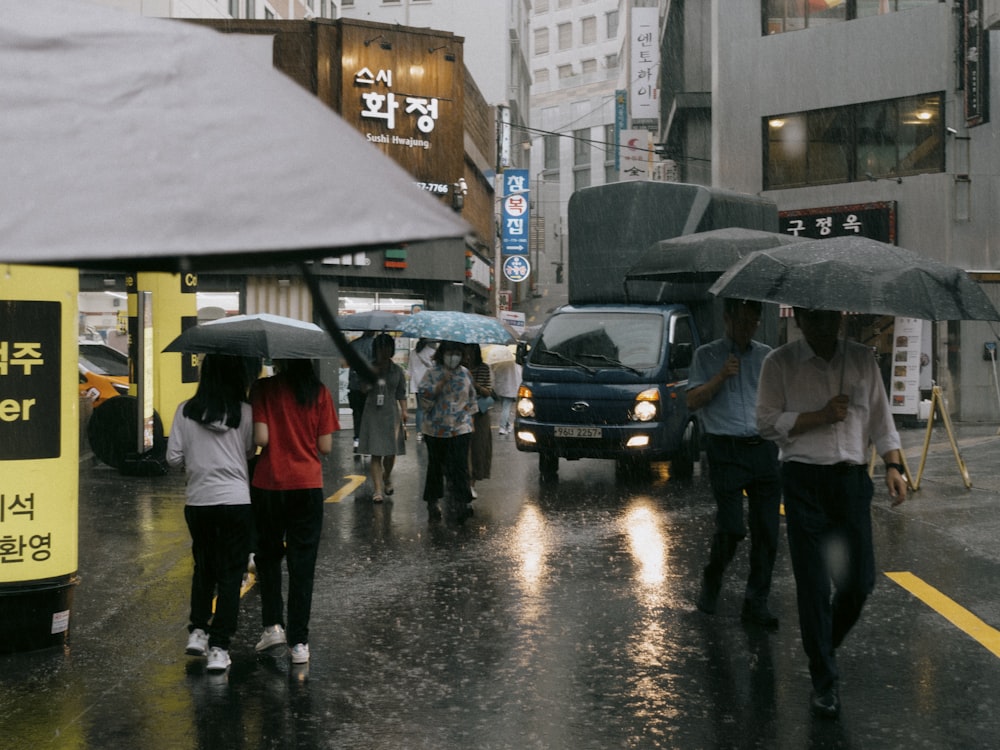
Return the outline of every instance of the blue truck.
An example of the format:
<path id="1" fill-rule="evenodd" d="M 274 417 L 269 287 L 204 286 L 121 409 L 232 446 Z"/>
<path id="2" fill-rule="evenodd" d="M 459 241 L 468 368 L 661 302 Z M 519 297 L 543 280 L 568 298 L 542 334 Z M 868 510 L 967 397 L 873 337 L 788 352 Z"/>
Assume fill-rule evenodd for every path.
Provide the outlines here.
<path id="1" fill-rule="evenodd" d="M 568 264 L 569 304 L 554 310 L 532 341 L 519 347 L 518 360 L 524 370 L 517 400 L 514 433 L 518 450 L 537 453 L 541 480 L 550 481 L 557 477 L 559 459 L 614 459 L 620 471 L 632 473 L 655 461 L 670 461 L 670 477 L 690 477 L 702 446 L 697 419 L 685 407 L 688 372 L 695 348 L 721 333 L 721 311 L 702 286 L 660 284 L 651 289 L 626 292 L 625 276 L 647 249 L 659 240 L 728 226 L 778 232 L 778 215 L 775 203 L 758 197 L 690 184 L 635 181 L 583 188 L 572 195 L 568 207 Z"/>

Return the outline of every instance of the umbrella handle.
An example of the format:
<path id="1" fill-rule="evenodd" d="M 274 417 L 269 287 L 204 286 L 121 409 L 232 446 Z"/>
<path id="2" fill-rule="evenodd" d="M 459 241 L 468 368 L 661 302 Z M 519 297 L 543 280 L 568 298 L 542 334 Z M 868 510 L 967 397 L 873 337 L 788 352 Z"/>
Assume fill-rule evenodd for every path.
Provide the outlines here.
<path id="1" fill-rule="evenodd" d="M 303 261 L 300 265 L 311 295 L 314 307 L 334 343 L 344 356 L 352 369 L 365 381 L 372 382 L 376 381 L 376 375 L 370 363 L 363 358 L 349 343 L 331 311 L 327 302 L 320 289 L 318 278 L 312 271 L 310 262 Z"/>

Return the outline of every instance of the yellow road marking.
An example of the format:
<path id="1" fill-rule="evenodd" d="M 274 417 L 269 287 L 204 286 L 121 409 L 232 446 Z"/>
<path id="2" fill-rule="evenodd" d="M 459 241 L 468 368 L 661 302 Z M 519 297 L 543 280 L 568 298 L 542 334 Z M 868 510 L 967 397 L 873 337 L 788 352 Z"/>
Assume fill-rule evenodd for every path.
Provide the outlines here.
<path id="1" fill-rule="evenodd" d="M 341 501 L 350 494 L 358 487 L 365 482 L 366 477 L 362 475 L 346 475 L 345 478 L 349 480 L 344 486 L 326 499 L 325 502 L 330 503 L 337 503 Z"/>
<path id="2" fill-rule="evenodd" d="M 990 626 L 981 619 L 911 573 L 907 572 L 893 572 L 884 574 L 926 604 L 979 643 L 996 656 L 1000 658 L 1000 632 Z"/>

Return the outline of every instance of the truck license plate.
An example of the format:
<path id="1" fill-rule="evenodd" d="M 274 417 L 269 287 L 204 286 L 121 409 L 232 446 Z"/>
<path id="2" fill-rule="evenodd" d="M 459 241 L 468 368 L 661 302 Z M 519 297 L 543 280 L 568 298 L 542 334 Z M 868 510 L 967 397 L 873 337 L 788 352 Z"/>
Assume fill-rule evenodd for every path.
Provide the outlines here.
<path id="1" fill-rule="evenodd" d="M 602 438 L 602 428 L 590 427 L 555 426 L 554 431 L 556 437 L 589 438 Z"/>

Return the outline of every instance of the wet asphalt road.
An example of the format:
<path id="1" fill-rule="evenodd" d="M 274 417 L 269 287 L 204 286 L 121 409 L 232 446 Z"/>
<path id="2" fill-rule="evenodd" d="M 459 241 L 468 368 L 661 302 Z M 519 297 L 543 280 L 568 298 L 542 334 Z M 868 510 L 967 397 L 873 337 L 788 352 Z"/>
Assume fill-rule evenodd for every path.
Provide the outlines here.
<path id="1" fill-rule="evenodd" d="M 129 478 L 89 461 L 81 465 L 80 571 L 67 650 L 0 656 L 0 748 L 379 748 L 995 748 L 1000 742 L 1000 551 L 1000 441 L 993 426 L 961 428 L 962 452 L 976 487 L 964 489 L 949 446 L 934 443 L 920 492 L 898 510 L 888 510 L 884 489 L 876 496 L 875 527 L 878 570 L 908 573 L 950 598 L 955 610 L 980 617 L 979 642 L 883 573 L 859 624 L 840 650 L 842 714 L 838 722 L 811 719 L 808 710 L 809 680 L 798 637 L 794 590 L 783 531 L 771 603 L 782 624 L 773 635 L 741 625 L 738 616 L 747 557 L 742 549 L 730 569 L 717 616 L 707 617 L 693 609 L 714 511 L 704 475 L 687 482 L 671 481 L 665 464 L 648 481 L 621 481 L 605 461 L 561 462 L 559 484 L 539 486 L 534 455 L 518 454 L 510 439 L 496 438 L 493 479 L 479 483 L 475 517 L 463 525 L 428 523 L 420 495 L 424 450 L 411 439 L 396 472 L 393 501 L 376 507 L 356 478 L 364 469 L 351 455 L 349 430 L 338 434 L 326 469 L 328 502 L 313 610 L 310 665 L 292 670 L 286 658 L 257 658 L 252 651 L 260 630 L 257 590 L 245 594 L 231 670 L 223 676 L 207 675 L 202 661 L 184 656 L 190 561 L 180 473 L 153 479 Z M 914 472 L 924 432 L 904 432 Z"/>

